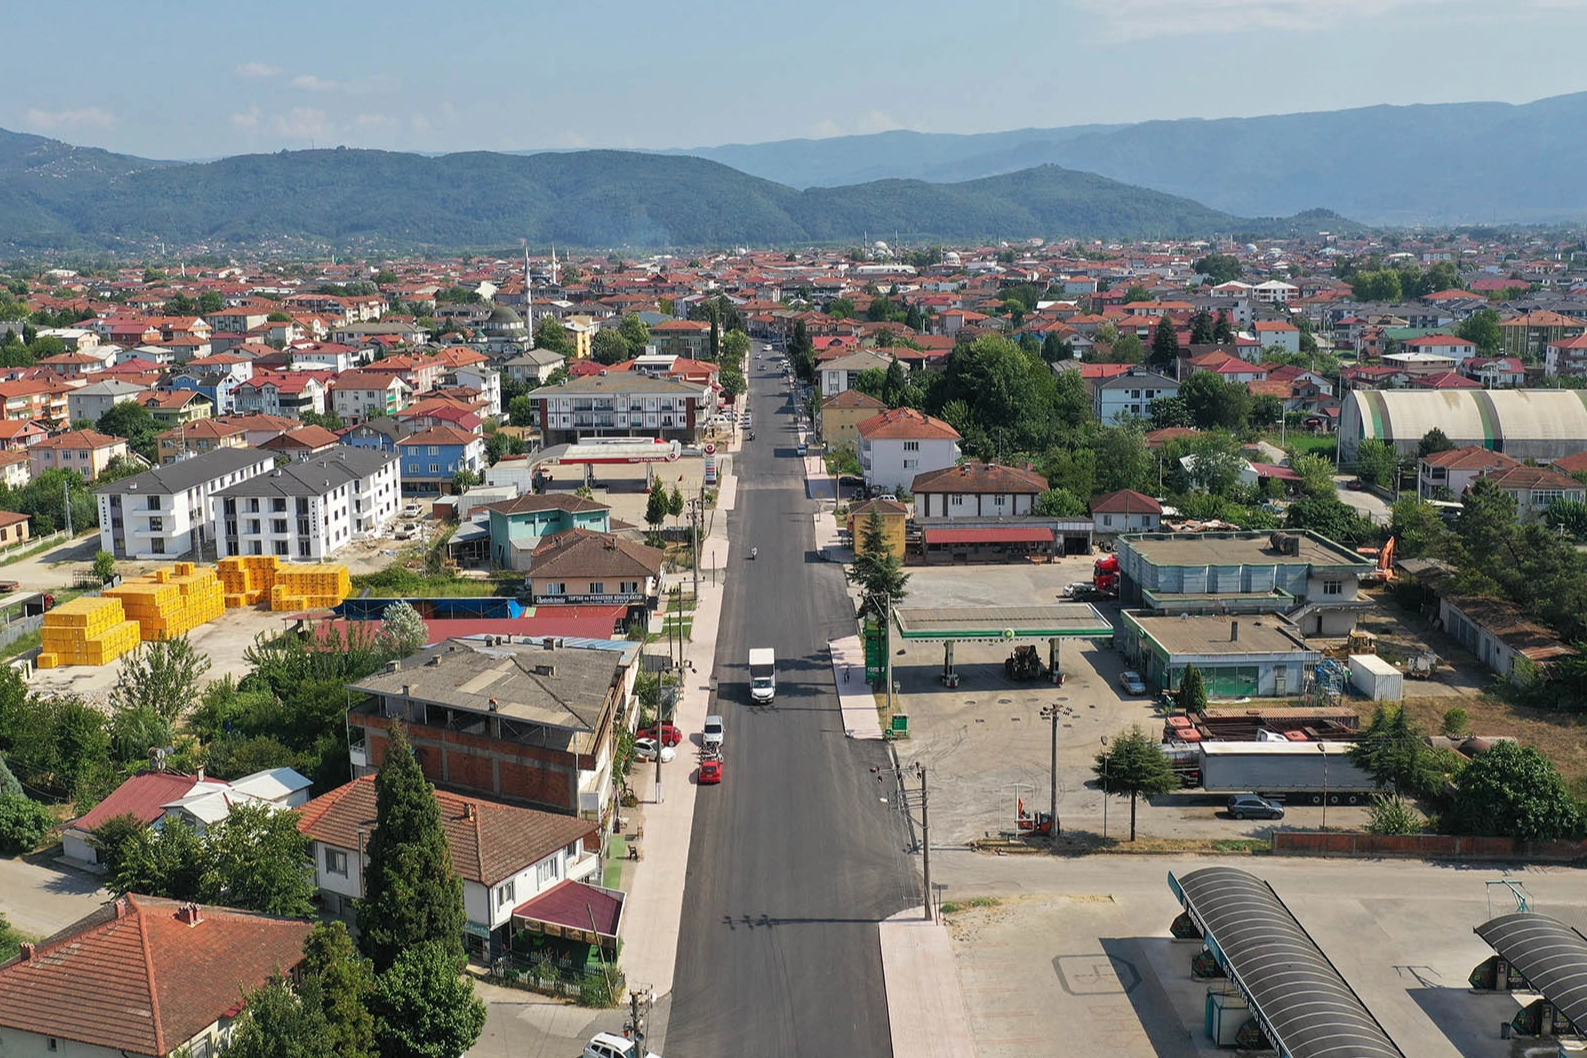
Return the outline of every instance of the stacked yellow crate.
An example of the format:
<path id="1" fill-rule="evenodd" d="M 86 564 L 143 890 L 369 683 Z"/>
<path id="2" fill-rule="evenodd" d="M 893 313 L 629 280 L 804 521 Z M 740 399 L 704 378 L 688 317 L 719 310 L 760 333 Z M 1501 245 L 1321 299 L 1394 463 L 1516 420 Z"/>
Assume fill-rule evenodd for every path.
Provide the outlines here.
<path id="1" fill-rule="evenodd" d="M 276 570 L 270 596 L 272 610 L 284 611 L 335 607 L 344 601 L 351 592 L 350 570 L 344 565 L 282 565 Z"/>
<path id="2" fill-rule="evenodd" d="M 223 585 L 212 570 L 198 568 L 194 563 L 178 563 L 173 567 L 158 569 L 147 575 L 129 579 L 104 594 L 121 599 L 128 615 L 139 625 L 141 638 L 146 641 L 167 640 L 184 635 L 201 625 L 222 616 L 225 608 Z"/>
<path id="3" fill-rule="evenodd" d="M 270 597 L 275 580 L 275 572 L 280 564 L 277 556 L 234 556 L 220 560 L 217 571 L 223 586 L 224 605 L 228 608 L 256 605 Z"/>
<path id="4" fill-rule="evenodd" d="M 139 646 L 138 623 L 128 620 L 120 599 L 82 597 L 63 604 L 47 612 L 42 631 L 43 648 L 37 660 L 38 667 L 46 669 L 69 665 L 103 665 Z"/>

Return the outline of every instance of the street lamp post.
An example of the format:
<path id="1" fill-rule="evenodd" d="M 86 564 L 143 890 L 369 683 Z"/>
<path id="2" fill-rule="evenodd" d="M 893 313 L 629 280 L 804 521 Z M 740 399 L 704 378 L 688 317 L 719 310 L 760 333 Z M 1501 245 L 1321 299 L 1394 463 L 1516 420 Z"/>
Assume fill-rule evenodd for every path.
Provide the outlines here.
<path id="1" fill-rule="evenodd" d="M 1321 829 L 1326 833 L 1327 827 L 1326 816 L 1329 794 L 1327 750 L 1326 743 L 1319 742 L 1318 746 L 1323 758 L 1323 796 Z"/>
<path id="2" fill-rule="evenodd" d="M 1107 752 L 1108 736 L 1100 736 L 1100 741 L 1103 748 L 1103 789 L 1104 801 L 1103 836 L 1105 840 L 1108 835 L 1108 803 L 1109 799 L 1108 778 L 1109 757 Z"/>

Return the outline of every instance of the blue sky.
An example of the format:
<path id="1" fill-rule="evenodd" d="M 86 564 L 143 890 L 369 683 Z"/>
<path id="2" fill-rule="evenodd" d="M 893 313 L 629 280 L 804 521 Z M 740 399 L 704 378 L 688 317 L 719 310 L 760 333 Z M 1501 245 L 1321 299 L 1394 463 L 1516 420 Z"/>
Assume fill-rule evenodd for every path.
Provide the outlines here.
<path id="1" fill-rule="evenodd" d="M 1578 46 L 1587 28 L 1587 0 L 1006 0 L 997 4 L 942 0 L 771 3 L 764 0 L 576 3 L 383 0 L 280 0 L 267 4 L 75 0 L 65 21 L 59 3 L 16 0 L 7 8 L 6 88 L 0 95 L 0 126 L 148 157 L 191 158 L 336 145 L 431 151 L 596 147 L 679 147 L 872 132 L 895 128 L 957 133 L 1178 117 L 1226 117 L 1395 103 L 1533 99 L 1587 89 Z"/>

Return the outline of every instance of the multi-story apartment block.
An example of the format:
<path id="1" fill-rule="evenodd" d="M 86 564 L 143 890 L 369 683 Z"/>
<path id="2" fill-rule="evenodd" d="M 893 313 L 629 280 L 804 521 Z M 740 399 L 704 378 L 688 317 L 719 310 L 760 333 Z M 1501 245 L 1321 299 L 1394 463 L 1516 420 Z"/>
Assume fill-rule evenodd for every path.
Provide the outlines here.
<path id="1" fill-rule="evenodd" d="M 546 444 L 570 443 L 584 437 L 619 436 L 645 436 L 693 442 L 698 428 L 714 398 L 707 387 L 666 379 L 653 378 L 629 372 L 606 372 L 531 391 L 530 397 L 538 407 L 540 425 Z"/>
<path id="2" fill-rule="evenodd" d="M 201 556 L 217 541 L 210 500 L 215 493 L 269 471 L 274 465 L 273 455 L 250 449 L 222 448 L 101 486 L 95 490 L 99 509 L 100 547 L 119 558 L 148 559 L 175 558 L 195 551 Z"/>
<path id="3" fill-rule="evenodd" d="M 397 515 L 401 494 L 399 459 L 395 454 L 337 445 L 304 461 L 288 463 L 213 494 L 213 518 L 220 531 L 221 555 L 276 555 L 296 561 L 317 561 L 330 556 L 351 541 L 381 532 Z"/>

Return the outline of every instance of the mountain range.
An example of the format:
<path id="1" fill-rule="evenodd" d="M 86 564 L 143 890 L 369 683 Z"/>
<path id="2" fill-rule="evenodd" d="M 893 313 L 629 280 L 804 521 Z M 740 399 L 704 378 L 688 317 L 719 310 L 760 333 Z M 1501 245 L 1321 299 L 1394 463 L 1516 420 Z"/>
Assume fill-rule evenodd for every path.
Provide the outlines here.
<path id="1" fill-rule="evenodd" d="M 846 186 L 797 189 L 699 157 L 601 150 L 520 155 L 480 152 L 436 156 L 343 148 L 237 156 L 204 163 L 157 162 L 0 130 L 0 244 L 19 250 L 69 249 L 137 252 L 151 246 L 313 245 L 334 248 L 475 248 L 554 244 L 580 248 L 848 244 L 867 238 L 956 241 L 1040 236 L 1179 237 L 1236 231 L 1254 233 L 1341 226 L 1343 218 L 1304 216 L 1292 222 L 1244 219 L 1180 197 L 1049 164 L 951 184 L 892 178 Z"/>
<path id="2" fill-rule="evenodd" d="M 685 152 L 795 187 L 845 185 L 890 177 L 945 182 L 970 180 L 1048 164 L 1085 171 L 1180 196 L 1238 216 L 1282 216 L 1319 206 L 1373 225 L 1530 223 L 1587 218 L 1587 140 L 1578 133 L 1587 123 L 1587 92 L 1516 105 L 1485 102 L 1364 108 L 1246 118 L 1155 121 L 1126 125 L 1090 125 L 966 135 L 898 131 L 818 140 L 791 140 L 690 149 Z"/>

